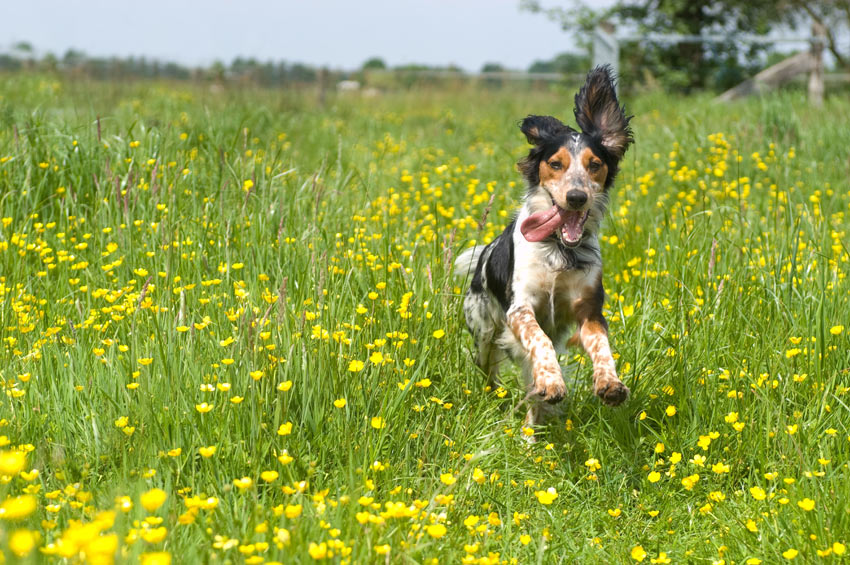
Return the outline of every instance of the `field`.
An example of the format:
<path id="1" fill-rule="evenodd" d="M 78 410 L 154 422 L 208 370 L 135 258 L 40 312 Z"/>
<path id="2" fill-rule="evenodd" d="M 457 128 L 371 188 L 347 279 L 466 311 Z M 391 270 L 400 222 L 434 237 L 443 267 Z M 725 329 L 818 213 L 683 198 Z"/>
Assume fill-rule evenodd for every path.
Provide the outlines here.
<path id="1" fill-rule="evenodd" d="M 850 556 L 850 417 L 848 161 L 850 103 L 835 95 L 817 112 L 795 91 L 726 107 L 704 97 L 626 96 L 637 142 L 627 154 L 603 229 L 607 315 L 619 371 L 633 394 L 624 407 L 607 409 L 590 392 L 590 363 L 578 350 L 561 358 L 569 388 L 561 418 L 535 430 L 522 430 L 522 391 L 512 368 L 502 389 L 488 390 L 472 359 L 460 308 L 464 281 L 451 275 L 452 258 L 472 243 L 489 241 L 508 221 L 524 189 L 513 164 L 528 150 L 516 122 L 528 113 L 553 113 L 570 123 L 574 86 L 549 92 L 498 91 L 410 92 L 371 98 L 332 96 L 320 107 L 313 94 L 163 83 L 91 83 L 27 75 L 8 75 L 0 85 L 0 375 L 0 549 L 7 562 L 282 563 L 322 561 L 345 563 L 718 563 L 837 562 Z"/>

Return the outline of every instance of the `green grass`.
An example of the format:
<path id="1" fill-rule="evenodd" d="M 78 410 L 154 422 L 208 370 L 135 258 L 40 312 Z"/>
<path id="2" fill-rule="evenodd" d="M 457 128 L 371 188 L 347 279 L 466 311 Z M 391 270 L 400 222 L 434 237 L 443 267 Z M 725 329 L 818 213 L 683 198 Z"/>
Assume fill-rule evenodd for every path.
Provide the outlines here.
<path id="1" fill-rule="evenodd" d="M 537 430 L 535 446 L 521 440 L 520 386 L 510 370 L 505 390 L 487 391 L 471 357 L 460 308 L 463 290 L 449 270 L 453 256 L 473 242 L 489 241 L 507 222 L 523 189 L 513 163 L 527 150 L 516 121 L 531 112 L 570 118 L 573 92 L 430 92 L 332 98 L 320 108 L 311 93 L 143 83 L 117 85 L 10 74 L 0 85 L 0 383 L 0 440 L 4 506 L 0 546 L 11 563 L 31 538 L 38 546 L 20 561 L 135 560 L 218 563 L 307 562 L 324 554 L 333 562 L 470 563 L 632 562 L 636 559 L 701 563 L 776 563 L 796 549 L 798 561 L 837 561 L 850 539 L 850 436 L 848 327 L 848 148 L 847 101 L 833 97 L 816 112 L 796 93 L 722 107 L 705 98 L 627 97 L 636 137 L 614 189 L 602 243 L 612 346 L 632 398 L 619 409 L 604 408 L 590 393 L 590 362 L 576 351 L 562 358 L 570 388 L 561 418 Z M 160 508 L 139 498 L 156 487 L 168 495 Z M 551 488 L 559 495 L 547 506 L 534 493 Z M 17 451 L 26 451 L 24 474 L 15 465 Z"/>

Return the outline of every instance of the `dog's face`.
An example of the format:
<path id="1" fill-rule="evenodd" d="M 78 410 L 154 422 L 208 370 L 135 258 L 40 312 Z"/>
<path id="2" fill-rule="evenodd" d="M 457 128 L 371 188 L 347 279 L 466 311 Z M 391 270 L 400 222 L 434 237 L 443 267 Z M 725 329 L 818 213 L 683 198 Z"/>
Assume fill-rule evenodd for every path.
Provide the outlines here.
<path id="1" fill-rule="evenodd" d="M 628 120 L 618 101 L 609 67 L 598 67 L 588 74 L 587 81 L 576 96 L 574 113 L 581 131 L 577 131 L 551 116 L 527 116 L 519 126 L 533 147 L 526 158 L 518 164 L 529 185 L 528 201 L 532 212 L 549 209 L 554 203 L 564 221 L 559 232 L 563 243 L 569 246 L 579 245 L 588 218 L 592 217 L 596 224 L 601 219 L 607 200 L 607 191 L 618 171 L 620 160 L 633 140 Z"/>

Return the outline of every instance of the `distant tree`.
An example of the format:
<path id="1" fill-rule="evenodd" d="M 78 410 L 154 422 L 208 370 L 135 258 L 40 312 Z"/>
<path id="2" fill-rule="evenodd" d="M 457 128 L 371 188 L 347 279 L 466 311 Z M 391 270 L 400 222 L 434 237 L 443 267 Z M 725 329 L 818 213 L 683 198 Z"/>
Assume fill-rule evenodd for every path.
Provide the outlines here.
<path id="1" fill-rule="evenodd" d="M 482 66 L 481 73 L 494 72 L 505 72 L 505 68 L 502 64 L 498 63 L 491 62 L 487 62 Z"/>
<path id="2" fill-rule="evenodd" d="M 383 59 L 377 57 L 373 57 L 364 62 L 362 66 L 362 70 L 366 71 L 371 70 L 386 70 L 387 66 Z"/>
<path id="3" fill-rule="evenodd" d="M 529 67 L 528 72 L 535 73 L 549 73 L 580 74 L 585 73 L 589 69 L 590 63 L 590 58 L 585 54 L 581 54 L 565 52 L 557 55 L 552 59 L 547 61 L 540 60 L 536 61 Z"/>
<path id="4" fill-rule="evenodd" d="M 631 31 L 698 35 L 708 33 L 734 34 L 739 32 L 766 33 L 782 22 L 777 6 L 786 2 L 795 2 L 799 0 L 620 0 L 607 9 L 592 9 L 581 3 L 570 8 L 558 7 L 545 7 L 537 0 L 522 0 L 521 4 L 524 9 L 544 14 L 561 24 L 565 30 L 589 32 L 601 21 L 606 20 Z M 768 50 L 768 45 L 739 44 L 732 41 L 724 44 L 689 42 L 675 44 L 642 42 L 621 52 L 622 59 L 621 72 L 631 82 L 640 79 L 639 73 L 648 72 L 658 77 L 669 86 L 680 87 L 684 89 L 727 86 L 722 84 L 735 77 L 751 73 L 758 65 L 762 53 Z M 581 33 L 577 37 L 590 37 L 589 33 Z"/>

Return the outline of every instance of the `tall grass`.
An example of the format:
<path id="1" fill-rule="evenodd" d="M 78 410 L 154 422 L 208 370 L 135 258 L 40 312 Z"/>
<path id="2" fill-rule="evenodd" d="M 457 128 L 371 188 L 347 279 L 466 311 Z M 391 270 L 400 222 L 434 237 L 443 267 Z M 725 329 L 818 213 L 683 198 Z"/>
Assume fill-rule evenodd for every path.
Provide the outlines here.
<path id="1" fill-rule="evenodd" d="M 649 95 L 627 101 L 637 138 L 614 188 L 602 243 L 612 343 L 632 398 L 616 411 L 601 406 L 590 393 L 590 362 L 577 351 L 561 359 L 572 388 L 559 419 L 534 431 L 539 440 L 533 447 L 521 440 L 520 384 L 509 369 L 504 389 L 488 390 L 473 363 L 460 311 L 463 284 L 450 273 L 451 258 L 468 245 L 490 240 L 507 222 L 523 190 L 514 164 L 527 149 L 515 123 L 528 113 L 552 113 L 570 122 L 572 91 L 509 96 L 500 92 L 387 94 L 371 100 L 339 95 L 320 107 L 305 93 L 175 86 L 163 83 L 102 84 L 9 74 L 0 87 L 0 324 L 3 340 L 0 444 L 8 461 L 25 451 L 24 473 L 6 462 L 0 540 L 7 559 L 178 562 L 520 562 L 777 562 L 795 554 L 804 562 L 841 556 L 850 531 L 848 398 L 847 159 L 846 101 L 834 98 L 815 112 L 795 93 L 721 107 L 706 99 Z M 36 497 L 36 509 L 8 519 L 26 494 Z M 141 495 L 157 487 L 167 495 L 162 507 Z"/>

